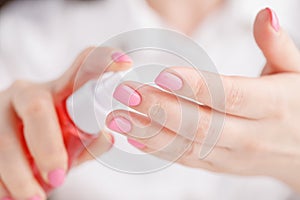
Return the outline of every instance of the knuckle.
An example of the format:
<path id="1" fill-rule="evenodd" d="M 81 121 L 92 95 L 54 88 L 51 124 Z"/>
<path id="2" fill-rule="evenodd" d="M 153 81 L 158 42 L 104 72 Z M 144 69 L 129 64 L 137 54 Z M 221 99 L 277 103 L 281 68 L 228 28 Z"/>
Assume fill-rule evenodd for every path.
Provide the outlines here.
<path id="1" fill-rule="evenodd" d="M 148 111 L 148 115 L 151 116 L 149 117 L 154 119 L 158 118 L 162 118 L 161 117 L 164 113 L 164 108 L 163 108 L 164 106 L 161 101 L 158 100 L 152 104 L 149 108 Z"/>
<path id="2" fill-rule="evenodd" d="M 166 99 L 152 98 L 150 102 L 149 107 L 147 109 L 147 113 L 150 118 L 151 119 L 157 122 L 161 123 L 165 123 L 167 119 L 167 112 L 166 112 L 168 109 L 168 101 L 164 100 Z"/>
<path id="3" fill-rule="evenodd" d="M 207 135 L 208 132 L 211 125 L 211 114 L 204 114 L 201 118 L 199 122 L 200 123 L 198 127 L 198 132 L 197 134 L 199 139 L 204 139 L 205 135 Z"/>
<path id="4" fill-rule="evenodd" d="M 30 86 L 30 82 L 25 80 L 16 80 L 16 81 L 12 83 L 11 88 L 17 89 L 22 88 L 24 88 L 28 86 L 29 84 Z"/>
<path id="5" fill-rule="evenodd" d="M 194 90 L 195 94 L 193 95 L 195 95 L 195 99 L 197 100 L 202 99 L 200 98 L 204 95 L 207 88 L 205 81 L 204 82 L 203 78 L 200 78 L 200 77 L 196 79 L 195 82 L 195 90 L 194 88 L 195 92 Z"/>
<path id="6" fill-rule="evenodd" d="M 243 149 L 248 152 L 254 152 L 252 153 L 259 152 L 260 152 L 265 149 L 261 142 L 260 141 L 257 137 L 245 137 L 242 141 Z"/>
<path id="7" fill-rule="evenodd" d="M 48 112 L 49 108 L 49 101 L 52 101 L 51 96 L 51 95 L 45 92 L 39 92 L 39 94 L 35 94 L 31 96 L 24 108 L 24 114 L 31 115 L 44 114 Z"/>
<path id="8" fill-rule="evenodd" d="M 244 95 L 245 95 L 243 91 L 239 85 L 234 81 L 231 81 L 230 85 L 228 86 L 228 90 L 226 94 L 226 109 L 229 110 L 236 111 L 240 109 L 241 108 L 244 101 Z"/>

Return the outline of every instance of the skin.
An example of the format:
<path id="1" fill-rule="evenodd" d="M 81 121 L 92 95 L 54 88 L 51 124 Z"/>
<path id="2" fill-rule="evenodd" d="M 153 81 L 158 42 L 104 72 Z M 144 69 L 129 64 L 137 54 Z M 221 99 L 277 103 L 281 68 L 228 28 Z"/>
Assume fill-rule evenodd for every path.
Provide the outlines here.
<path id="1" fill-rule="evenodd" d="M 45 181 L 48 182 L 47 174 L 51 171 L 57 169 L 67 169 L 67 154 L 64 146 L 60 127 L 56 113 L 54 104 L 65 98 L 88 80 L 96 77 L 100 74 L 92 70 L 87 73 L 78 80 L 75 88 L 74 81 L 77 72 L 84 60 L 94 48 L 88 48 L 79 55 L 70 68 L 63 76 L 54 81 L 46 83 L 35 83 L 25 80 L 18 80 L 7 89 L 0 92 L 0 128 L 1 132 L 0 137 L 0 199 L 7 197 L 15 199 L 29 199 L 36 195 L 42 199 L 46 199 L 46 194 L 34 178 L 24 151 L 21 147 L 21 141 L 20 136 L 24 136 L 26 145 L 34 159 L 40 173 Z M 216 3 L 212 1 L 203 0 L 181 1 L 176 2 L 170 1 L 156 1 L 148 0 L 149 5 L 167 21 L 171 26 L 188 34 L 192 33 L 202 19 L 215 7 Z M 110 149 L 113 138 L 109 133 L 101 133 L 99 138 L 89 146 L 89 150 L 95 155 L 100 155 Z M 99 62 L 110 60 L 110 53 L 117 50 L 104 48 L 99 53 Z M 74 166 L 78 165 L 88 160 L 93 159 L 89 152 L 83 152 L 74 162 Z M 128 68 L 128 64 L 120 63 L 114 63 L 110 70 L 116 71 Z M 24 132 L 21 132 L 17 126 L 22 123 L 24 126 Z M 192 12 L 188 11 L 196 6 L 198 8 L 193 10 L 193 15 L 186 15 Z M 173 9 L 169 12 L 170 5 L 173 5 Z M 207 9 L 202 9 L 203 5 L 207 5 Z M 180 18 L 171 16 L 181 16 Z M 182 16 L 187 16 L 184 20 Z"/>
<path id="2" fill-rule="evenodd" d="M 148 5 L 165 21 L 167 25 L 174 29 L 179 30 L 187 35 L 192 35 L 199 26 L 204 19 L 213 12 L 221 6 L 224 0 L 163 0 L 165 1 L 157 0 L 147 0 Z"/>
<path id="3" fill-rule="evenodd" d="M 255 27 L 255 35 L 258 44 L 266 56 L 267 62 L 262 78 L 250 79 L 239 77 L 222 77 L 228 98 L 226 102 L 231 109 L 224 111 L 210 105 L 202 106 L 186 102 L 190 107 L 194 107 L 203 115 L 200 121 L 208 121 L 212 112 L 226 113 L 226 123 L 221 138 L 211 154 L 204 160 L 198 160 L 198 153 L 206 126 L 202 125 L 195 141 L 188 141 L 194 145 L 176 162 L 193 167 L 197 167 L 219 172 L 247 175 L 263 174 L 272 176 L 284 181 L 296 190 L 300 190 L 296 179 L 299 167 L 299 138 L 297 125 L 299 104 L 297 88 L 299 77 L 299 52 L 283 30 L 277 33 L 270 27 L 269 19 L 261 13 L 257 19 Z M 0 133 L 0 199 L 7 196 L 16 199 L 28 199 L 35 195 L 39 195 L 42 199 L 46 199 L 46 195 L 34 178 L 23 151 L 20 145 L 20 134 L 24 134 L 26 144 L 35 160 L 45 182 L 49 171 L 60 168 L 66 169 L 67 158 L 54 106 L 55 102 L 60 100 L 67 96 L 77 89 L 73 87 L 75 75 L 84 60 L 94 48 L 89 48 L 82 52 L 70 68 L 63 76 L 52 82 L 39 84 L 26 81 L 17 81 L 8 89 L 0 93 Z M 207 14 L 218 6 L 221 1 L 207 1 L 201 0 L 181 1 L 160 1 L 148 0 L 150 6 L 165 19 L 173 27 L 187 34 L 191 34 Z M 143 151 L 152 152 L 163 146 L 177 134 L 167 123 L 165 128 L 156 138 L 137 141 L 146 145 Z M 89 150 L 95 155 L 100 155 L 110 149 L 113 137 L 108 133 L 102 133 L 100 138 L 89 146 Z M 171 107 L 171 111 L 167 109 L 174 117 L 179 115 L 174 111 L 178 105 L 171 104 L 173 96 L 159 91 L 156 96 L 152 95 L 153 101 L 164 105 L 166 100 Z M 91 70 L 82 77 L 77 86 L 78 87 L 91 78 L 99 77 L 96 71 Z M 75 162 L 75 166 L 92 158 L 88 152 L 83 152 Z M 178 67 L 171 70 L 187 76 L 194 75 L 190 69 Z M 109 60 L 112 49 L 102 49 L 99 60 Z M 132 120 L 136 120 L 147 125 L 151 119 L 131 114 Z M 208 97 L 204 87 L 197 96 L 197 100 L 204 102 Z M 147 113 L 147 104 L 143 103 L 133 109 Z M 141 95 L 147 99 L 147 91 L 154 89 L 150 87 L 144 87 L 144 91 L 139 91 Z M 116 63 L 111 70 L 126 69 L 125 65 Z M 172 152 L 156 155 L 162 158 L 169 159 Z M 20 122 L 24 124 L 25 132 L 20 132 L 17 127 Z M 258 102 L 268 108 L 267 110 L 257 109 Z M 114 115 L 118 114 L 124 117 L 128 115 L 122 111 L 116 111 Z M 198 10 L 205 5 L 210 8 L 204 12 Z M 201 83 L 201 78 L 195 76 L 196 84 Z M 238 91 L 239 102 L 235 100 L 236 93 L 231 91 Z M 143 132 L 135 133 L 123 133 L 137 136 Z M 137 83 L 125 83 L 134 88 Z M 235 82 L 240 88 L 230 88 Z M 270 99 L 275 99 L 276 105 L 270 104 Z M 174 7 L 172 11 L 168 9 L 172 3 Z M 111 114 L 108 118 L 108 123 L 113 118 Z M 186 82 L 192 86 L 195 82 Z M 145 131 L 153 130 L 151 126 Z M 54 156 L 46 158 L 45 154 Z M 39 136 L 39 140 L 35 140 L 36 136 Z M 185 81 L 190 80 L 180 77 Z M 184 91 L 177 91 L 184 94 Z M 257 134 L 254 138 L 252 134 Z M 286 163 L 291 163 L 288 167 Z M 192 5 L 192 9 L 188 5 Z M 156 126 L 160 126 L 157 122 Z"/>
<path id="4" fill-rule="evenodd" d="M 116 71 L 128 69 L 132 63 L 119 63 L 113 62 L 108 69 L 105 69 L 107 63 L 111 62 L 111 54 L 119 50 L 108 48 L 94 48 L 92 47 L 85 50 L 80 54 L 66 73 L 56 80 L 46 83 L 34 83 L 26 81 L 17 81 L 4 91 L 0 92 L 0 111 L 1 115 L 0 122 L 0 172 L 1 176 L 0 183 L 0 199 L 7 197 L 15 199 L 29 199 L 37 195 L 42 199 L 46 199 L 46 194 L 34 177 L 22 146 L 20 137 L 24 136 L 25 140 L 25 144 L 29 150 L 31 155 L 34 159 L 39 171 L 45 182 L 48 182 L 48 173 L 53 170 L 60 169 L 67 170 L 67 153 L 63 142 L 62 133 L 55 107 L 55 102 L 60 102 L 70 95 L 74 91 L 75 91 L 87 81 L 93 78 L 97 78 L 105 71 Z M 113 138 L 111 134 L 102 132 L 98 138 L 90 144 L 88 148 L 90 152 L 86 151 L 82 152 L 80 156 L 75 161 L 73 167 L 93 158 L 90 153 L 94 155 L 101 155 L 110 149 L 113 143 Z M 82 68 L 84 61 L 92 52 L 96 53 L 98 66 Z M 17 127 L 21 122 L 24 126 L 24 132 Z M 77 78 L 76 76 L 79 69 L 81 69 L 81 76 Z M 74 85 L 75 81 L 76 77 L 76 85 Z"/>
<path id="5" fill-rule="evenodd" d="M 277 31 L 272 27 L 270 12 L 266 9 L 259 12 L 254 25 L 254 34 L 256 41 L 266 58 L 266 64 L 261 77 L 255 78 L 249 78 L 234 76 L 221 76 L 213 73 L 203 72 L 201 77 L 192 67 L 172 67 L 165 70 L 180 78 L 183 84 L 181 89 L 169 92 L 153 87 L 134 82 L 126 82 L 122 84 L 136 90 L 142 100 L 138 105 L 130 107 L 145 115 L 122 110 L 117 110 L 111 113 L 107 119 L 108 127 L 114 118 L 121 117 L 131 123 L 131 128 L 128 132 L 118 131 L 123 134 L 143 145 L 138 145 L 141 150 L 161 158 L 173 161 L 178 149 L 184 153 L 175 162 L 190 167 L 199 168 L 221 173 L 249 176 L 264 175 L 273 177 L 286 183 L 296 191 L 300 193 L 299 171 L 300 165 L 300 130 L 299 126 L 300 114 L 300 97 L 299 93 L 300 77 L 300 54 L 298 49 L 285 31 L 281 28 Z M 217 113 L 225 117 L 225 122 L 220 137 L 211 153 L 204 159 L 199 159 L 199 153 L 204 143 L 204 139 L 210 125 L 210 120 L 213 113 Z M 225 109 L 220 106 L 211 104 L 209 92 L 203 76 L 208 77 L 212 80 L 221 78 L 224 87 L 225 97 Z M 195 138 L 186 137 L 190 130 L 178 131 L 178 125 L 187 123 L 198 123 Z M 201 120 L 181 119 L 181 110 L 189 109 L 199 114 Z M 150 110 L 157 105 L 165 112 L 163 121 L 159 112 Z M 175 147 L 170 149 L 165 146 L 176 137 L 178 141 Z M 176 96 L 178 94 L 198 101 L 193 102 Z M 191 144 L 189 148 L 179 149 L 187 144 Z M 188 84 L 194 93 L 186 90 Z M 155 136 L 148 136 L 151 132 L 156 132 Z M 179 98 L 182 104 L 177 103 Z"/>

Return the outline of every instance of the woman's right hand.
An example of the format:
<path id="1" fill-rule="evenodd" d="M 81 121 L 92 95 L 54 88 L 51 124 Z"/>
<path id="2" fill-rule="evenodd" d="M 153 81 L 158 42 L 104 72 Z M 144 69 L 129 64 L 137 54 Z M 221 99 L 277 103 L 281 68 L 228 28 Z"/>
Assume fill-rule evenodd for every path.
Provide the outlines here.
<path id="1" fill-rule="evenodd" d="M 55 107 L 55 103 L 63 100 L 87 81 L 93 78 L 98 78 L 106 69 L 107 64 L 113 61 L 109 66 L 108 70 L 113 71 L 117 71 L 129 68 L 131 65 L 131 60 L 125 55 L 118 57 L 121 54 L 112 48 L 88 48 L 80 54 L 67 72 L 57 80 L 46 83 L 34 83 L 27 81 L 17 81 L 4 91 L 0 92 L 0 199 L 18 199 L 39 200 L 46 199 L 46 193 L 35 178 L 30 165 L 26 152 L 23 147 L 25 145 L 34 161 L 38 169 L 41 176 L 45 182 L 54 187 L 58 187 L 63 183 L 68 166 L 68 156 L 64 143 L 61 129 Z M 113 137 L 108 133 L 102 132 L 98 138 L 89 145 L 89 151 L 93 151 L 93 155 L 100 155 L 109 150 L 113 142 Z M 76 165 L 93 158 L 88 151 L 84 151 L 75 161 Z M 85 59 L 89 56 L 92 50 L 96 60 L 89 65 L 83 64 Z M 81 75 L 77 78 L 79 68 Z M 19 128 L 21 124 L 24 128 Z"/>

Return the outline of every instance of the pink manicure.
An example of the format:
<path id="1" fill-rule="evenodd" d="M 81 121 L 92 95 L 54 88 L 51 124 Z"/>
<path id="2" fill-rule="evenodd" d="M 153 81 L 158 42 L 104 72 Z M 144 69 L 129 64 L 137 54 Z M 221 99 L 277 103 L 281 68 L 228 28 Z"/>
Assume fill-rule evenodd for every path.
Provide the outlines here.
<path id="1" fill-rule="evenodd" d="M 36 196 L 33 197 L 27 200 L 41 200 L 41 198 L 40 197 L 36 195 Z"/>
<path id="2" fill-rule="evenodd" d="M 145 145 L 139 142 L 137 142 L 137 141 L 130 138 L 126 139 L 129 141 L 127 142 L 139 149 L 141 149 L 145 148 Z"/>
<path id="3" fill-rule="evenodd" d="M 108 127 L 112 130 L 118 132 L 123 133 L 127 133 L 131 131 L 132 127 L 131 122 L 126 119 L 122 117 L 117 117 L 113 119 L 110 123 Z"/>
<path id="4" fill-rule="evenodd" d="M 59 169 L 53 171 L 48 174 L 48 179 L 51 186 L 56 188 L 62 185 L 65 179 L 65 170 Z"/>
<path id="5" fill-rule="evenodd" d="M 176 91 L 182 88 L 183 84 L 181 79 L 177 76 L 171 73 L 167 72 L 163 71 L 165 72 L 161 72 L 157 78 L 155 79 L 155 83 L 161 87 L 172 91 Z"/>
<path id="6" fill-rule="evenodd" d="M 268 11 L 270 15 L 271 20 L 271 24 L 275 31 L 278 32 L 280 29 L 280 25 L 279 20 L 276 14 L 272 9 L 268 8 L 266 8 Z"/>
<path id="7" fill-rule="evenodd" d="M 124 104 L 130 106 L 136 106 L 140 104 L 141 102 L 141 96 L 133 89 L 125 85 L 119 85 L 116 89 L 113 95 L 114 98 Z"/>
<path id="8" fill-rule="evenodd" d="M 123 53 L 119 52 L 116 52 L 111 55 L 111 56 L 114 61 L 114 62 L 119 63 L 124 62 L 131 63 L 132 61 L 132 59 L 127 55 Z"/>

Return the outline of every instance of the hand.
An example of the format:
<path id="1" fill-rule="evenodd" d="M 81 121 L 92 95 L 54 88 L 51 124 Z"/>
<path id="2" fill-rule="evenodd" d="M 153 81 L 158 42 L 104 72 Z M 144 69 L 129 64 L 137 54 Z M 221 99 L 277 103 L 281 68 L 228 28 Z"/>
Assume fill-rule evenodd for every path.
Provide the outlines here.
<path id="1" fill-rule="evenodd" d="M 39 200 L 46 199 L 46 194 L 35 178 L 24 151 L 22 141 L 25 141 L 25 144 L 34 160 L 44 181 L 54 187 L 60 186 L 63 182 L 68 165 L 68 158 L 62 135 L 62 131 L 60 126 L 55 108 L 55 102 L 61 102 L 87 81 L 93 78 L 98 78 L 105 69 L 108 63 L 114 58 L 114 63 L 109 65 L 108 71 L 115 71 L 127 69 L 131 64 L 127 56 L 116 57 L 115 49 L 107 48 L 88 48 L 80 54 L 68 71 L 61 77 L 57 80 L 51 82 L 39 84 L 26 81 L 17 81 L 8 89 L 0 93 L 0 173 L 1 177 L 0 182 L 0 199 L 22 199 Z M 81 153 L 76 161 L 76 166 L 92 158 L 90 151 L 95 155 L 100 155 L 109 150 L 113 142 L 113 135 L 103 132 L 98 138 L 89 145 L 89 153 L 87 150 Z M 84 61 L 91 52 L 97 57 L 94 64 L 82 67 Z M 23 124 L 24 128 L 23 131 L 18 129 L 18 124 Z M 79 68 L 81 73 L 78 79 L 78 74 Z"/>
<path id="2" fill-rule="evenodd" d="M 113 111 L 107 118 L 107 127 L 128 136 L 128 142 L 145 152 L 151 153 L 161 158 L 171 160 L 180 155 L 176 161 L 187 166 L 206 169 L 211 171 L 241 175 L 265 175 L 274 177 L 287 183 L 296 190 L 300 192 L 300 129 L 299 125 L 300 119 L 300 53 L 290 38 L 279 25 L 278 20 L 274 12 L 269 9 L 260 11 L 255 21 L 254 34 L 258 45 L 265 55 L 267 62 L 262 77 L 253 78 L 226 76 L 205 72 L 200 73 L 193 68 L 185 67 L 174 67 L 164 70 L 156 79 L 156 84 L 165 90 L 134 82 L 125 82 L 116 89 L 114 97 L 124 104 L 145 115 L 122 110 Z M 213 124 L 210 123 L 213 114 L 217 114 L 226 118 L 220 137 L 211 153 L 204 159 L 200 159 L 200 150 L 206 145 L 215 145 L 204 140 Z M 208 87 L 205 79 L 211 81 L 208 85 L 221 78 L 223 83 L 225 98 L 225 107 L 219 106 L 222 104 L 212 104 Z M 199 118 L 181 118 L 184 111 L 190 114 Z M 190 127 L 196 127 L 195 137 L 190 138 Z M 192 101 L 178 97 L 178 94 L 196 101 Z"/>

